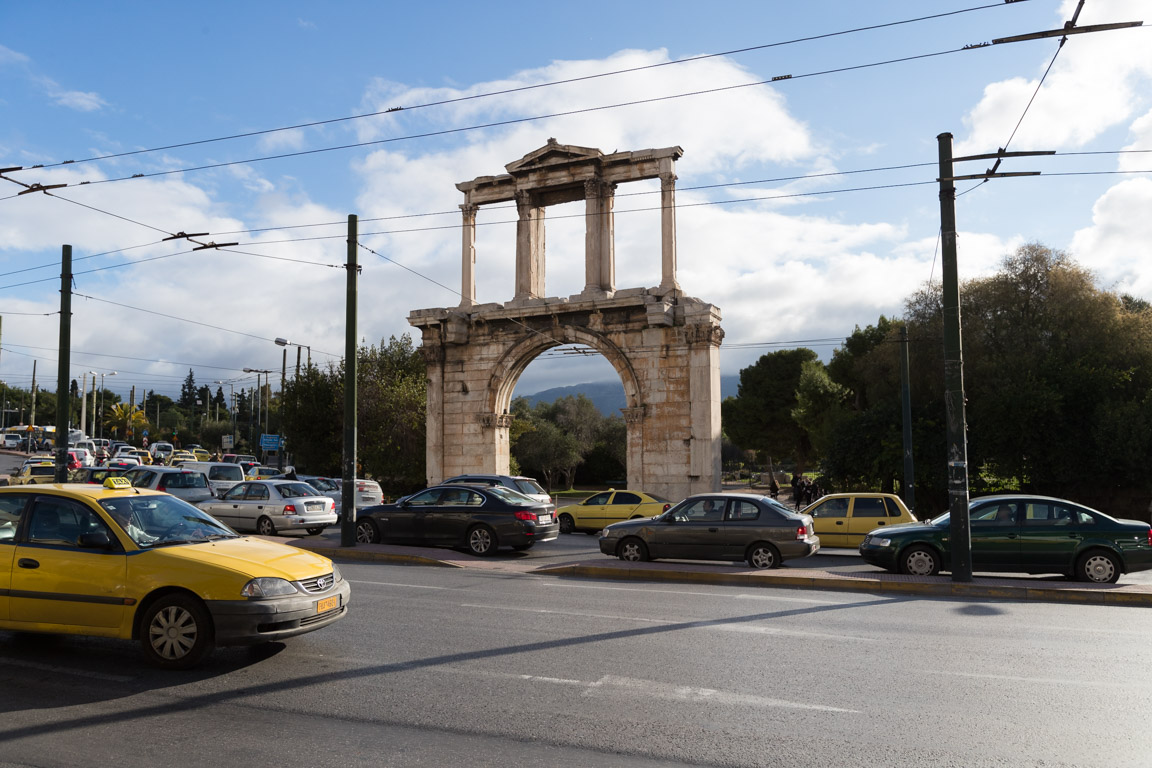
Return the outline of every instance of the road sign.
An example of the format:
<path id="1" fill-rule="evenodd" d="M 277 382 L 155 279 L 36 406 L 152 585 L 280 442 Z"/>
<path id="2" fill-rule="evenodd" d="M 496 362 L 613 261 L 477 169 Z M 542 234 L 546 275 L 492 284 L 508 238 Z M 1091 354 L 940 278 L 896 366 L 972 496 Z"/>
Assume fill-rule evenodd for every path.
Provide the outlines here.
<path id="1" fill-rule="evenodd" d="M 221 440 L 221 444 L 222 448 L 226 449 L 230 449 L 234 447 L 234 435 L 222 435 Z"/>
<path id="2" fill-rule="evenodd" d="M 261 449 L 268 450 L 274 450 L 279 449 L 281 440 L 280 436 L 275 434 L 261 434 L 259 443 Z"/>
<path id="3" fill-rule="evenodd" d="M 149 433 L 149 430 L 144 428 L 142 432 L 143 436 L 147 437 Z"/>

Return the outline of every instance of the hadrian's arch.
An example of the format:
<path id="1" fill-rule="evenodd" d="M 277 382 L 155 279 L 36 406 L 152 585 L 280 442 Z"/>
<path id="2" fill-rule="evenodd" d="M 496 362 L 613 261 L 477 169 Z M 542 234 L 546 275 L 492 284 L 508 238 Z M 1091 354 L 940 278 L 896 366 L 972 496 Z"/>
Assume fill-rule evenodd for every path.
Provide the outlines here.
<path id="1" fill-rule="evenodd" d="M 581 344 L 596 350 L 610 362 L 623 383 L 627 403 L 622 413 L 627 426 L 627 480 L 629 487 L 676 498 L 720 488 L 720 414 L 719 347 L 723 338 L 719 308 L 685 294 L 676 278 L 675 162 L 683 153 L 679 147 L 607 154 L 591 148 L 559 144 L 552 139 L 543 147 L 506 166 L 507 174 L 482 177 L 456 185 L 464 193 L 463 216 L 461 303 L 457 307 L 414 310 L 407 320 L 422 333 L 422 352 L 427 363 L 427 469 L 429 485 L 466 472 L 508 473 L 509 469 L 509 407 L 516 382 L 530 362 L 547 349 L 564 344 Z M 619 183 L 659 178 L 661 185 L 660 283 L 655 288 L 616 288 L 613 196 Z M 476 210 L 483 204 L 515 202 L 518 213 L 514 294 L 506 303 L 476 303 Z M 549 297 L 545 291 L 544 228 L 546 206 L 585 200 L 585 289 L 569 297 Z"/>

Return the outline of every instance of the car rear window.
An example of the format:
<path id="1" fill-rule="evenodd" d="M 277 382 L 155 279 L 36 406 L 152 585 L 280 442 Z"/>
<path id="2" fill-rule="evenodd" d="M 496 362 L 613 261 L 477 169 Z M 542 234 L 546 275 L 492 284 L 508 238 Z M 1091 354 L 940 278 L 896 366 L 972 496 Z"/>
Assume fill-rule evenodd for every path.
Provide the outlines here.
<path id="1" fill-rule="evenodd" d="M 244 479 L 243 472 L 239 465 L 231 465 L 227 466 L 215 466 L 209 468 L 209 479 L 214 480 L 234 481 L 238 482 Z"/>
<path id="2" fill-rule="evenodd" d="M 54 474 L 56 468 L 52 465 L 42 466 L 35 466 L 35 465 L 30 468 L 30 474 L 33 476 L 42 476 Z"/>
<path id="3" fill-rule="evenodd" d="M 537 483 L 533 480 L 526 478 L 519 478 L 514 481 L 518 491 L 527 494 L 546 494 L 547 492 Z"/>
<path id="4" fill-rule="evenodd" d="M 203 474 L 196 472 L 182 472 L 180 473 L 168 473 L 163 477 L 161 482 L 165 488 L 207 488 L 207 481 Z"/>
<path id="5" fill-rule="evenodd" d="M 509 503 L 518 504 L 539 504 L 541 503 L 517 491 L 501 486 L 494 486 L 485 490 Z"/>
<path id="6" fill-rule="evenodd" d="M 309 484 L 301 482 L 295 483 L 287 483 L 278 485 L 277 489 L 282 497 L 287 498 L 309 496 L 317 496 L 321 494 Z"/>

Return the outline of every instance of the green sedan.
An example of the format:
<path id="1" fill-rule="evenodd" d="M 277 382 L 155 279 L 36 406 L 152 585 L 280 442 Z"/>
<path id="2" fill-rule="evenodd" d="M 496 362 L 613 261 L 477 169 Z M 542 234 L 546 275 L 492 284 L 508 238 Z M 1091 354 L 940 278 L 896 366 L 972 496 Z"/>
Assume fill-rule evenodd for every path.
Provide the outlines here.
<path id="1" fill-rule="evenodd" d="M 1152 569 L 1152 526 L 1140 521 L 1118 520 L 1096 510 L 1062 499 L 1028 495 L 1002 495 L 972 499 L 969 507 L 973 570 L 986 572 L 1059 573 L 1079 580 L 1097 583 L 1115 583 L 1122 573 Z M 950 516 L 945 514 L 927 522 L 887 527 L 869 532 L 858 549 L 864 561 L 894 572 L 913 575 L 933 575 L 950 568 Z"/>

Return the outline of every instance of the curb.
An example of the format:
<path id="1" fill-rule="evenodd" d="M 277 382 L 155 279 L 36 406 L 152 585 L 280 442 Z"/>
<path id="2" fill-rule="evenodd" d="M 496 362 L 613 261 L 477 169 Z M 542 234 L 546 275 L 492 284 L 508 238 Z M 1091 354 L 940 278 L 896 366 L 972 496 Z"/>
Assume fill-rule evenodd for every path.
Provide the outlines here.
<path id="1" fill-rule="evenodd" d="M 759 588 L 780 587 L 829 591 L 872 592 L 889 595 L 909 595 L 1123 606 L 1152 606 L 1152 591 L 1121 591 L 1122 586 L 1081 584 L 1066 586 L 1007 584 L 1001 579 L 976 578 L 970 583 L 951 582 L 947 577 L 920 577 L 915 582 L 904 576 L 879 572 L 850 577 L 839 576 L 825 571 L 812 571 L 790 574 L 784 569 L 751 572 L 734 572 L 686 570 L 679 564 L 646 563 L 638 565 L 594 565 L 586 563 L 569 563 L 531 568 L 505 567 L 486 559 L 483 566 L 453 562 L 430 556 L 331 546 L 315 546 L 313 542 L 301 540 L 292 544 L 337 560 L 389 563 L 478 570 L 557 577 L 633 581 L 732 585 Z"/>

